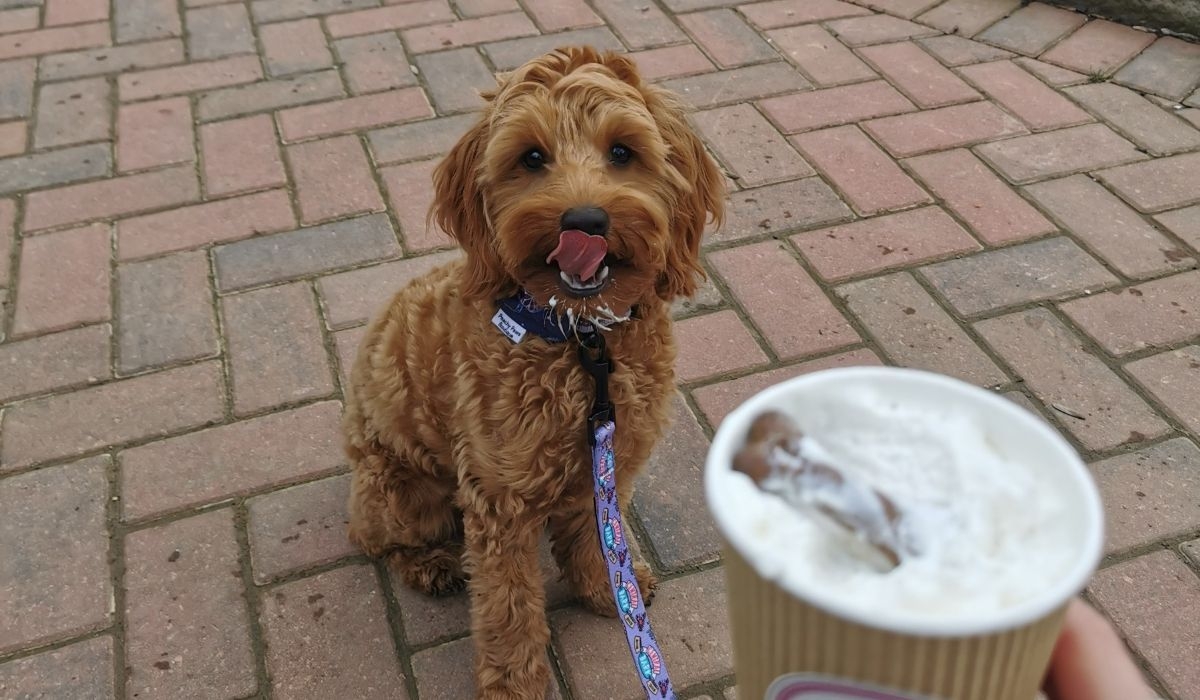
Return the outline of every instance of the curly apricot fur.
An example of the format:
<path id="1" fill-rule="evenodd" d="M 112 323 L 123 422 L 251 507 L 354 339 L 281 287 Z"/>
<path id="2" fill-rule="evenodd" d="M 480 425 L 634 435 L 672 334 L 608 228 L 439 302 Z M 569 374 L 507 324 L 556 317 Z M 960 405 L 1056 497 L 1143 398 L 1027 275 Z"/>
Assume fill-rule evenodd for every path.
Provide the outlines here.
<path id="1" fill-rule="evenodd" d="M 500 79 L 480 119 L 441 162 L 434 173 L 435 195 L 431 216 L 467 253 L 398 291 L 364 334 L 347 387 L 344 420 L 345 447 L 353 472 L 350 536 L 368 555 L 384 557 L 407 585 L 434 595 L 469 585 L 478 698 L 542 698 L 551 679 L 545 653 L 549 638 L 537 552 L 538 537 L 548 527 L 559 566 L 583 603 L 599 614 L 612 614 L 612 604 L 593 519 L 591 464 L 585 422 L 595 388 L 579 366 L 575 342 L 551 343 L 531 336 L 516 345 L 490 324 L 496 299 L 523 286 L 545 305 L 551 296 L 576 319 L 637 310 L 636 316 L 604 333 L 617 369 L 610 380 L 618 428 L 615 441 L 619 503 L 628 512 L 634 481 L 669 422 L 675 354 L 668 303 L 696 289 L 701 238 L 708 220 L 719 222 L 723 213 L 723 178 L 689 127 L 679 101 L 659 88 L 642 83 L 630 59 L 588 48 L 563 48 L 534 60 Z M 574 299 L 556 292 L 557 270 L 544 262 L 556 243 L 561 212 L 580 205 L 603 206 L 612 220 L 607 243 L 616 263 L 611 285 L 595 297 Z M 533 146 L 546 150 L 551 164 L 536 173 L 519 167 L 520 155 Z M 607 148 L 617 139 L 634 150 L 635 160 L 621 168 L 607 161 Z M 654 588 L 648 566 L 637 563 L 644 593 Z"/>

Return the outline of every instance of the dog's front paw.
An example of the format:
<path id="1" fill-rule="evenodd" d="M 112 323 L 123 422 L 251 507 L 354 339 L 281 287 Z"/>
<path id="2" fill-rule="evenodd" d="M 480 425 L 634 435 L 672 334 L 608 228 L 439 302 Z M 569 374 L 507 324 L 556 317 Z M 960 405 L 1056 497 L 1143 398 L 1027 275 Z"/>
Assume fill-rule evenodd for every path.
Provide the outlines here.
<path id="1" fill-rule="evenodd" d="M 606 617 L 613 617 L 617 616 L 616 604 L 611 589 L 606 587 L 592 590 L 580 596 L 580 600 L 586 609 L 595 614 Z M 650 607 L 658 586 L 658 579 L 647 564 L 643 562 L 635 562 L 633 567 L 639 590 L 643 602 L 646 607 Z"/>
<path id="2" fill-rule="evenodd" d="M 476 700 L 546 700 L 554 696 L 551 691 L 553 684 L 548 660 L 543 659 L 534 663 L 523 672 L 514 673 L 514 668 L 520 668 L 522 664 L 509 660 L 515 667 L 476 669 Z"/>
<path id="3" fill-rule="evenodd" d="M 595 589 L 585 594 L 579 596 L 581 602 L 585 608 L 594 614 L 604 617 L 617 617 L 616 604 L 614 600 L 612 591 L 606 587 L 605 588 Z"/>
<path id="4" fill-rule="evenodd" d="M 411 588 L 433 596 L 443 596 L 453 594 L 463 590 L 467 586 L 459 553 L 449 548 L 431 548 L 420 550 L 410 549 L 395 551 L 389 555 L 388 560 L 392 570 L 399 574 L 406 585 Z"/>
<path id="5" fill-rule="evenodd" d="M 648 564 L 643 561 L 636 561 L 633 566 L 634 572 L 636 576 L 639 588 L 644 604 L 647 608 L 651 606 L 654 597 L 659 583 L 657 577 L 653 572 Z"/>

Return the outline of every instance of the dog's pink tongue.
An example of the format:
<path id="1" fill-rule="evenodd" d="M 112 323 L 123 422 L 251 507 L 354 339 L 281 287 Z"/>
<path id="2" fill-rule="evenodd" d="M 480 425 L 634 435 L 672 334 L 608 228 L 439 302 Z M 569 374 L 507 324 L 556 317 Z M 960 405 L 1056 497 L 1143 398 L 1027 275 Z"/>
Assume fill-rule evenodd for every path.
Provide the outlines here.
<path id="1" fill-rule="evenodd" d="M 556 262 L 561 271 L 578 276 L 581 280 L 586 281 L 594 277 L 602 263 L 607 252 L 607 242 L 603 236 L 590 235 L 580 230 L 565 230 L 560 233 L 558 246 L 548 256 L 547 263 Z"/>

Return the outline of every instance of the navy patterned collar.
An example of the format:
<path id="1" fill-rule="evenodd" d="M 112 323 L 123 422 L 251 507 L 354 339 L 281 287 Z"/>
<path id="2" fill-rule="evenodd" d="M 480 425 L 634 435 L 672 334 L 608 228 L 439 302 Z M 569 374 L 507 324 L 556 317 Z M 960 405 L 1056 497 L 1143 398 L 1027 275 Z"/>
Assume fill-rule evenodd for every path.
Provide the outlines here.
<path id="1" fill-rule="evenodd" d="M 496 301 L 498 308 L 491 322 L 514 343 L 520 343 L 527 333 L 532 333 L 551 343 L 564 342 L 574 335 L 591 333 L 595 330 L 592 324 L 586 321 L 576 321 L 574 332 L 568 319 L 551 308 L 541 307 L 523 288 L 516 295 Z"/>

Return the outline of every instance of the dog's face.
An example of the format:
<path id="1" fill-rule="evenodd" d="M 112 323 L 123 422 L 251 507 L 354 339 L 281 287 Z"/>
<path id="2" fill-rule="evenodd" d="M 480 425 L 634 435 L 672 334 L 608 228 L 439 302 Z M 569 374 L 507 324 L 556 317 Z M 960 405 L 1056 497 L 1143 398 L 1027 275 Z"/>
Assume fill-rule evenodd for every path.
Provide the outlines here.
<path id="1" fill-rule="evenodd" d="M 703 271 L 699 264 L 699 244 L 708 218 L 719 221 L 723 214 L 723 178 L 693 133 L 677 100 L 663 90 L 642 83 L 632 62 L 622 56 L 575 48 L 559 50 L 529 62 L 502 80 L 481 118 L 434 171 L 435 201 L 431 212 L 440 226 L 466 249 L 472 287 L 463 292 L 496 298 L 523 287 L 541 304 L 552 306 L 573 320 L 589 319 L 603 323 L 623 318 L 634 305 L 658 298 L 667 301 L 692 294 Z"/>

